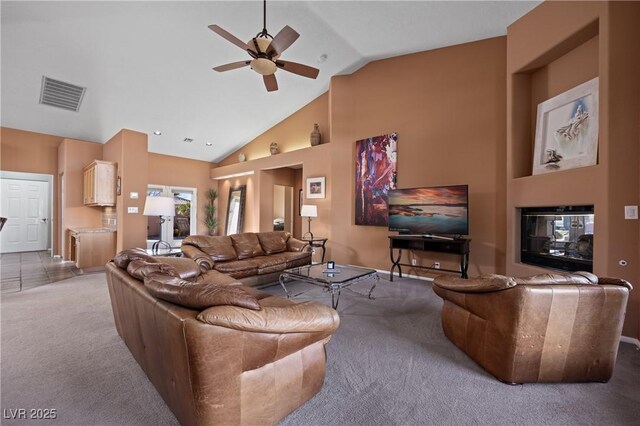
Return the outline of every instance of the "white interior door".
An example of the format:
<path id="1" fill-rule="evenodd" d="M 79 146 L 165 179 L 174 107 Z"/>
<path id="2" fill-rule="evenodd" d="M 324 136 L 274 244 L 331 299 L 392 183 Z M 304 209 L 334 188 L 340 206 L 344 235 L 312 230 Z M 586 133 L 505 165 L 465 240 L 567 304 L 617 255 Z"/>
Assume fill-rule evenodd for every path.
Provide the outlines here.
<path id="1" fill-rule="evenodd" d="M 48 250 L 49 246 L 50 225 L 49 182 L 13 179 L 1 179 L 0 189 L 2 193 L 1 195 L 0 216 L 8 218 L 0 235 L 0 252 L 5 253 Z"/>

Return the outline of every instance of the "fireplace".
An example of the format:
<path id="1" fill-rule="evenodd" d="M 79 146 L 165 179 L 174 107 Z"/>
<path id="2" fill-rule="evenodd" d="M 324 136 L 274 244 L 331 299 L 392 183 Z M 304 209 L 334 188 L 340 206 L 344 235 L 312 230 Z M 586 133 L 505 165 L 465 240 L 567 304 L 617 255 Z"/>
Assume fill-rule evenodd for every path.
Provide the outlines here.
<path id="1" fill-rule="evenodd" d="M 521 208 L 521 262 L 528 264 L 566 271 L 593 271 L 594 206 L 556 206 L 554 207 L 539 207 Z"/>

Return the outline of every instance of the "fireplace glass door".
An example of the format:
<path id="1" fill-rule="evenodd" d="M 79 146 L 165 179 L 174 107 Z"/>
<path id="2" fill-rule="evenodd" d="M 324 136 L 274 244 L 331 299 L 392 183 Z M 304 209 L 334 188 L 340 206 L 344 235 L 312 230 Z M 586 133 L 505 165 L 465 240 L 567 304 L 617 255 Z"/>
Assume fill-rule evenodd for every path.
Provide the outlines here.
<path id="1" fill-rule="evenodd" d="M 593 206 L 559 206 L 557 207 L 538 207 L 521 209 L 521 262 L 529 264 L 567 271 L 586 271 L 591 272 L 593 268 L 594 212 Z"/>

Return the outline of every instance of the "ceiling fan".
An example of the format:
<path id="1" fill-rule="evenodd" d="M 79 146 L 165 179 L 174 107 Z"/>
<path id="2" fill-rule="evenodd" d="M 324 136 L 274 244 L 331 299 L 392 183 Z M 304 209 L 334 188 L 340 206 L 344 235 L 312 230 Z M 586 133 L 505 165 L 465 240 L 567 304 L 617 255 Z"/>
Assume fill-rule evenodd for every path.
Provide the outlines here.
<path id="1" fill-rule="evenodd" d="M 278 90 L 278 85 L 274 73 L 280 69 L 309 78 L 316 79 L 320 70 L 306 65 L 294 62 L 279 60 L 280 55 L 297 40 L 299 34 L 287 25 L 274 37 L 269 34 L 266 28 L 266 0 L 263 0 L 263 29 L 253 38 L 249 42 L 245 43 L 217 25 L 213 24 L 208 27 L 223 38 L 244 50 L 250 55 L 252 59 L 218 66 L 212 70 L 223 72 L 248 66 L 262 76 L 268 92 Z"/>

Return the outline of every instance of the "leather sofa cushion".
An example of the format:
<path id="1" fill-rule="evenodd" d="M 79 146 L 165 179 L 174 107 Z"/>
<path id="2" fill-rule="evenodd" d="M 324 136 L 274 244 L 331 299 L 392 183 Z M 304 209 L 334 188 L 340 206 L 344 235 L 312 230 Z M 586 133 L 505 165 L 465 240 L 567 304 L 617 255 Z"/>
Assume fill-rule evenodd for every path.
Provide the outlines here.
<path id="1" fill-rule="evenodd" d="M 162 263 L 151 263 L 145 260 L 138 260 L 140 259 L 129 262 L 126 271 L 132 276 L 137 279 L 142 281 L 146 277 L 153 273 L 161 273 L 173 277 L 181 278 L 178 272 L 173 266 Z"/>
<path id="2" fill-rule="evenodd" d="M 258 265 L 251 259 L 247 259 L 243 260 L 238 260 L 227 262 L 220 263 L 216 263 L 215 268 L 216 270 L 225 274 L 229 274 L 232 278 L 242 278 L 254 275 L 256 275 L 258 270 Z"/>
<path id="3" fill-rule="evenodd" d="M 484 275 L 476 278 L 466 279 L 444 275 L 440 275 L 435 277 L 433 282 L 434 286 L 449 290 L 460 292 L 481 293 L 504 290 L 516 286 L 516 281 L 514 278 L 505 276 L 492 274 L 493 275 Z"/>
<path id="4" fill-rule="evenodd" d="M 236 234 L 230 236 L 231 239 L 239 260 L 251 258 L 256 256 L 260 256 L 265 254 L 260 244 L 258 237 L 255 233 L 242 233 Z"/>
<path id="5" fill-rule="evenodd" d="M 549 285 L 572 284 L 598 284 L 598 277 L 591 273 L 583 271 L 571 273 L 551 273 L 535 275 L 530 277 L 522 278 L 515 278 L 516 284 L 539 285 Z"/>
<path id="6" fill-rule="evenodd" d="M 324 305 L 314 302 L 304 302 L 295 304 L 282 306 L 263 306 L 260 311 L 242 311 L 238 308 L 230 306 L 209 308 L 198 315 L 197 319 L 208 324 L 221 326 L 242 331 L 270 333 L 300 333 L 323 332 L 332 332 L 336 330 L 340 321 L 336 311 Z"/>
<path id="7" fill-rule="evenodd" d="M 181 258 L 177 257 L 160 257 L 159 260 L 164 264 L 170 265 L 178 272 L 178 276 L 184 280 L 193 281 L 199 276 L 201 272 L 199 267 L 197 263 L 192 259 L 184 257 Z"/>
<path id="8" fill-rule="evenodd" d="M 278 259 L 279 262 L 285 262 L 285 269 L 306 265 L 310 264 L 311 260 L 311 252 L 303 251 L 301 252 L 284 252 L 269 256 L 275 259 Z"/>
<path id="9" fill-rule="evenodd" d="M 282 258 L 277 256 L 272 255 L 270 256 L 262 256 L 256 257 L 252 259 L 256 264 L 258 268 L 258 275 L 281 271 L 286 268 L 286 260 Z"/>
<path id="10" fill-rule="evenodd" d="M 144 280 L 144 285 L 152 296 L 172 303 L 192 309 L 201 310 L 214 306 L 225 305 L 230 305 L 253 310 L 260 310 L 261 308 L 256 298 L 245 291 L 239 286 L 224 286 L 208 283 L 194 283 L 187 281 L 161 273 L 155 272 L 147 276 Z"/>
<path id="11" fill-rule="evenodd" d="M 199 283 L 211 283 L 219 285 L 237 285 L 241 283 L 229 275 L 215 270 L 209 270 L 197 277 L 195 281 Z"/>
<path id="12" fill-rule="evenodd" d="M 257 234 L 260 243 L 265 254 L 269 255 L 286 251 L 287 247 L 287 241 L 289 237 L 289 233 L 285 231 L 278 231 L 274 232 L 262 232 Z"/>
<path id="13" fill-rule="evenodd" d="M 237 255 L 230 237 L 228 236 L 201 236 L 193 235 L 186 238 L 183 243 L 184 244 L 195 246 L 208 255 L 215 261 L 225 261 L 237 259 Z"/>
<path id="14" fill-rule="evenodd" d="M 120 268 L 126 270 L 130 262 L 134 260 L 141 260 L 145 261 L 149 263 L 162 263 L 157 259 L 147 254 L 144 250 L 135 248 L 137 249 L 127 249 L 120 252 L 115 256 L 113 260 L 116 265 Z"/>

